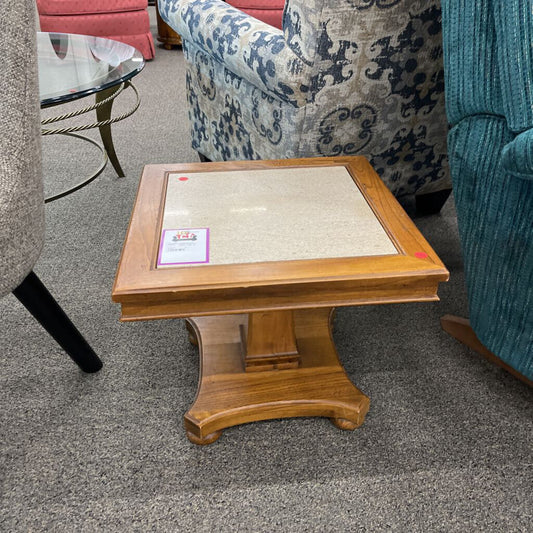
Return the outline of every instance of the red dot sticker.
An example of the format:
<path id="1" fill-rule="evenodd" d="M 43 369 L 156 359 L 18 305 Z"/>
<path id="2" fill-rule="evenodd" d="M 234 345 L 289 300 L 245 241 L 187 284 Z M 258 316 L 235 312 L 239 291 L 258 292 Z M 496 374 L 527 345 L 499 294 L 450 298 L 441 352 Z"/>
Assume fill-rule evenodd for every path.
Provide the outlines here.
<path id="1" fill-rule="evenodd" d="M 183 176 L 181 177 L 179 177 L 179 181 L 186 181 L 190 178 Z"/>
<path id="2" fill-rule="evenodd" d="M 428 256 L 428 254 L 424 252 L 417 252 L 413 255 L 418 258 L 427 258 Z"/>

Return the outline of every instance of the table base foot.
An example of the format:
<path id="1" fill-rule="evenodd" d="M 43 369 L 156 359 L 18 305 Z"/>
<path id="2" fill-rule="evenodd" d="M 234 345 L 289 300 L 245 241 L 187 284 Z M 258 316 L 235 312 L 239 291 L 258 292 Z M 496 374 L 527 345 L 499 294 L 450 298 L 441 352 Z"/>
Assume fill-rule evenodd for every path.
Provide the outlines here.
<path id="1" fill-rule="evenodd" d="M 331 337 L 330 328 L 331 309 L 294 310 L 295 333 L 302 364 L 298 368 L 246 372 L 243 365 L 241 340 L 239 330 L 248 321 L 248 315 L 214 316 L 189 319 L 199 343 L 201 359 L 201 375 L 196 399 L 183 420 L 191 443 L 207 444 L 216 440 L 223 428 L 254 421 L 292 417 L 329 417 L 339 429 L 352 430 L 361 425 L 369 408 L 369 399 L 349 379 L 340 363 Z"/>
<path id="2" fill-rule="evenodd" d="M 203 437 L 198 437 L 193 433 L 187 430 L 187 437 L 191 443 L 199 445 L 206 445 L 210 444 L 214 442 L 219 438 L 223 431 L 217 431 Z"/>
<path id="3" fill-rule="evenodd" d="M 354 421 L 342 418 L 330 418 L 331 422 L 339 429 L 344 430 L 353 431 L 362 424 L 364 420 L 364 415 L 358 420 Z"/>

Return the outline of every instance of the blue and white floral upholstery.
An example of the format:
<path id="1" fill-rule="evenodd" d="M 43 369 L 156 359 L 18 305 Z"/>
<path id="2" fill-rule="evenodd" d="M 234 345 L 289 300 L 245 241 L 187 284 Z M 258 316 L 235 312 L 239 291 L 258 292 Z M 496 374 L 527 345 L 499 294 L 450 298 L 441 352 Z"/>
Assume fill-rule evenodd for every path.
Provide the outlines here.
<path id="1" fill-rule="evenodd" d="M 436 0 L 287 0 L 283 16 L 283 29 L 279 30 L 249 16 L 219 0 L 159 0 L 160 14 L 182 36 L 188 68 L 186 79 L 193 148 L 211 160 L 267 159 L 365 154 L 399 200 L 409 201 L 416 194 L 451 189 L 446 157 L 447 124 L 444 107 L 440 3 Z"/>

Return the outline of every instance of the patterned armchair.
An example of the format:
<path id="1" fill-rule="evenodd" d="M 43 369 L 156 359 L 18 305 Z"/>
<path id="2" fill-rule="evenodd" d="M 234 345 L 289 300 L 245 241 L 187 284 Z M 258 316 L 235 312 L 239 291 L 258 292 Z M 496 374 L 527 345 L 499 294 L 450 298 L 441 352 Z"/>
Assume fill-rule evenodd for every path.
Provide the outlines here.
<path id="1" fill-rule="evenodd" d="M 447 113 L 452 127 L 449 138 L 450 163 L 465 267 L 471 328 L 467 321 L 448 316 L 443 319 L 444 328 L 462 341 L 506 368 L 531 385 L 533 381 L 533 92 L 533 0 L 443 0 L 444 39 Z"/>
<path id="2" fill-rule="evenodd" d="M 446 158 L 447 123 L 444 108 L 440 6 L 438 0 L 286 0 L 281 31 L 250 17 L 220 0 L 159 0 L 160 15 L 183 37 L 188 70 L 186 78 L 193 148 L 210 160 L 290 158 L 358 154 L 366 155 L 391 190 L 404 205 L 411 205 L 416 195 L 419 209 L 438 211 L 451 190 Z"/>

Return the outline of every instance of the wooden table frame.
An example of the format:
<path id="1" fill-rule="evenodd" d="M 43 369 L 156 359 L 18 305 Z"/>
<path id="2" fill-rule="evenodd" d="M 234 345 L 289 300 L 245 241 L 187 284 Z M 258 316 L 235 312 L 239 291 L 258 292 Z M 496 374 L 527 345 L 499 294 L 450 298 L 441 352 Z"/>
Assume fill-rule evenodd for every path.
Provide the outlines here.
<path id="1" fill-rule="evenodd" d="M 197 444 L 207 444 L 217 439 L 223 428 L 250 421 L 297 416 L 326 416 L 342 429 L 353 429 L 362 423 L 369 406 L 369 399 L 352 384 L 339 361 L 331 335 L 331 319 L 334 308 L 339 306 L 432 301 L 438 300 L 437 283 L 448 280 L 448 272 L 436 254 L 365 159 L 361 157 L 345 157 L 266 161 L 257 161 L 145 166 L 112 293 L 112 299 L 122 305 L 122 321 L 185 317 L 200 346 L 201 370 L 197 396 L 185 419 L 188 438 Z M 345 166 L 397 249 L 398 255 L 266 262 L 156 269 L 156 265 L 168 172 L 182 173 L 300 167 L 305 166 L 323 167 Z"/>

